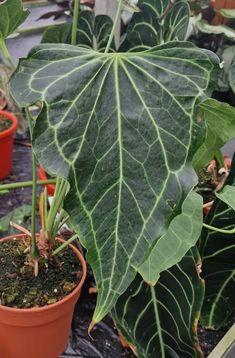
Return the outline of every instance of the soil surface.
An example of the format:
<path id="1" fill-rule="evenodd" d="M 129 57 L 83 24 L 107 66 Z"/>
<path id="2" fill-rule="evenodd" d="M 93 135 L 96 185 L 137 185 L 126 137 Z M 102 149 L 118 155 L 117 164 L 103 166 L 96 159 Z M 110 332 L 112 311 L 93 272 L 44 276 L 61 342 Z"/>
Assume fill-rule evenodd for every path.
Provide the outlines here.
<path id="1" fill-rule="evenodd" d="M 105 318 L 101 323 L 97 324 L 89 336 L 87 331 L 95 306 L 96 298 L 96 294 L 89 294 L 89 288 L 94 286 L 94 280 L 91 271 L 88 269 L 88 276 L 82 291 L 80 299 L 75 309 L 71 333 L 69 343 L 67 348 L 60 358 L 133 358 L 135 357 L 131 351 L 123 348 L 120 343 L 117 331 L 110 317 Z M 30 166 L 31 158 L 31 153 L 30 148 L 15 143 L 14 149 L 13 168 L 11 175 L 3 182 L 23 181 L 31 179 L 31 170 Z M 4 200 L 0 197 L 0 218 L 5 215 L 15 207 L 25 204 L 30 204 L 31 192 L 31 188 L 25 188 L 11 191 L 3 196 Z M 224 335 L 232 324 L 232 321 L 228 326 L 216 332 L 204 329 L 200 327 L 198 331 L 200 343 L 206 358 Z M 0 233 L 0 238 L 4 236 L 4 233 Z M 27 143 L 27 137 L 23 140 Z"/>
<path id="2" fill-rule="evenodd" d="M 6 130 L 11 127 L 12 123 L 7 117 L 0 115 L 0 133 Z"/>
<path id="3" fill-rule="evenodd" d="M 39 258 L 38 267 L 39 265 L 38 274 L 35 278 L 34 271 L 34 263 L 29 254 L 24 251 L 29 248 L 30 240 L 26 239 L 15 239 L 0 243 L 0 275 L 1 279 L 0 286 L 0 304 L 10 307 L 23 308 L 40 307 L 54 303 L 62 299 L 71 292 L 78 284 L 82 274 L 80 262 L 72 250 L 64 250 L 54 257 L 44 258 Z M 55 248 L 59 246 L 58 242 Z"/>

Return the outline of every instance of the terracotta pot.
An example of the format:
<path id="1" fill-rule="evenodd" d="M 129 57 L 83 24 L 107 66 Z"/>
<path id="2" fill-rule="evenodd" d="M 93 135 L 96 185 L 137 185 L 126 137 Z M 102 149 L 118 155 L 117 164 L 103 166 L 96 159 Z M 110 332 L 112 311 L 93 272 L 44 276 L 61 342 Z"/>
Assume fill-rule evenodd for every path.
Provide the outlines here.
<path id="1" fill-rule="evenodd" d="M 235 7 L 235 1 L 233 0 L 211 0 L 211 5 L 215 10 L 215 11 L 223 9 L 234 9 Z M 231 19 L 226 18 L 221 15 L 220 13 L 216 13 L 214 17 L 211 22 L 211 24 L 216 26 L 222 24 L 229 24 L 231 21 Z"/>
<path id="2" fill-rule="evenodd" d="M 4 179 L 10 172 L 11 170 L 12 164 L 12 160 L 13 138 L 13 134 L 16 129 L 18 125 L 18 121 L 16 116 L 13 114 L 9 112 L 5 111 L 0 111 L 0 116 L 3 116 L 8 118 L 12 123 L 11 127 L 6 130 L 2 132 L 0 132 L 0 180 Z"/>
<path id="3" fill-rule="evenodd" d="M 48 178 L 46 173 L 42 167 L 41 164 L 38 169 L 38 176 L 40 180 L 47 180 Z M 55 185 L 53 184 L 46 184 L 45 187 L 46 185 L 48 195 L 53 196 L 54 194 L 55 189 Z"/>
<path id="4" fill-rule="evenodd" d="M 235 7 L 235 5 L 234 0 L 211 0 L 211 3 L 210 1 L 211 6 L 215 8 L 216 9 L 221 9 L 225 8 L 230 9 L 234 9 Z"/>
<path id="5" fill-rule="evenodd" d="M 0 358 L 58 358 L 60 354 L 64 351 L 67 343 L 72 320 L 74 307 L 80 295 L 82 287 L 84 283 L 86 275 L 86 263 L 82 255 L 76 247 L 69 245 L 80 261 L 83 271 L 81 280 L 76 288 L 67 296 L 61 300 L 53 304 L 46 306 L 37 308 L 21 309 L 13 308 L 0 305 Z M 0 240 L 0 243 L 15 238 L 21 239 L 26 235 L 13 235 Z M 61 238 L 57 240 L 64 242 Z"/>

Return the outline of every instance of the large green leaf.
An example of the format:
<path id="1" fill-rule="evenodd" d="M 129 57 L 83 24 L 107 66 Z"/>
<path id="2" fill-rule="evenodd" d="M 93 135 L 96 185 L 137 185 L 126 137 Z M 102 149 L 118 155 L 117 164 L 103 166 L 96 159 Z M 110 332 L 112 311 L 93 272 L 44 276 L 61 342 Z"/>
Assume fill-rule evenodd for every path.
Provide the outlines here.
<path id="1" fill-rule="evenodd" d="M 29 10 L 24 9 L 21 1 L 19 0 L 6 0 L 2 2 L 0 2 L 0 39 L 5 39 L 17 29 L 19 25 L 21 25 L 29 15 Z"/>
<path id="2" fill-rule="evenodd" d="M 222 103 L 217 101 L 213 99 L 208 99 L 199 105 L 199 109 L 201 110 L 203 118 L 206 123 L 207 127 L 207 132 L 205 140 L 201 147 L 197 151 L 193 159 L 193 166 L 196 171 L 200 170 L 202 168 L 207 164 L 214 158 L 216 152 L 226 143 L 230 140 L 235 137 L 235 108 L 226 103 Z"/>
<path id="3" fill-rule="evenodd" d="M 235 263 L 234 259 L 235 255 L 235 234 L 223 234 L 203 228 L 200 242 L 200 251 L 202 258 L 202 271 L 206 286 L 205 299 L 203 307 L 201 320 L 203 325 L 209 328 L 213 328 L 217 329 L 226 324 L 233 314 L 235 310 Z M 212 226 L 224 229 L 230 229 L 235 227 L 235 214 L 234 210 L 218 198 L 216 198 L 212 207 L 206 218 L 205 223 Z M 230 173 L 225 184 L 230 186 L 235 184 L 235 156 L 234 156 Z"/>
<path id="4" fill-rule="evenodd" d="M 187 1 L 181 0 L 173 3 L 168 0 L 139 0 L 138 5 L 140 12 L 134 13 L 131 21 L 128 26 L 124 42 L 122 43 L 121 50 L 133 49 L 136 47 L 152 47 L 165 42 L 175 40 L 185 40 L 185 36 L 187 32 L 190 14 L 190 10 Z"/>
<path id="5" fill-rule="evenodd" d="M 104 50 L 106 46 L 112 29 L 113 23 L 112 19 L 106 15 L 99 15 L 95 17 L 93 11 L 82 11 L 79 15 L 78 21 L 77 40 L 77 44 L 88 48 L 92 48 L 100 51 Z M 56 25 L 48 28 L 44 33 L 42 40 L 43 43 L 64 43 L 71 44 L 71 32 L 72 24 L 66 23 L 68 24 Z M 114 40 L 111 47 L 114 48 Z"/>
<path id="6" fill-rule="evenodd" d="M 160 273 L 171 267 L 182 259 L 186 253 L 196 242 L 199 239 L 202 227 L 203 220 L 202 209 L 202 197 L 193 191 L 192 191 L 185 200 L 182 206 L 182 213 L 178 215 L 172 220 L 168 229 L 164 236 L 157 241 L 146 260 L 137 270 L 141 275 L 145 281 L 152 285 L 156 284 L 159 278 Z"/>
<path id="7" fill-rule="evenodd" d="M 149 357 L 153 358 L 174 357 L 183 358 L 198 357 L 202 356 L 197 336 L 197 325 L 204 294 L 204 287 L 203 282 L 199 277 L 197 271 L 197 266 L 199 263 L 199 258 L 195 247 L 188 252 L 184 258 L 176 265 L 166 271 L 162 272 L 158 283 L 153 287 L 149 286 L 138 276 L 123 295 L 119 299 L 112 313 L 118 328 L 127 341 L 136 347 L 138 358 L 144 358 Z"/>
<path id="8" fill-rule="evenodd" d="M 124 292 L 136 274 L 134 267 L 139 266 L 154 243 L 164 235 L 171 220 L 180 213 L 182 203 L 195 184 L 197 179 L 191 165 L 192 156 L 197 148 L 195 140 L 198 134 L 194 125 L 194 111 L 196 103 L 201 97 L 208 86 L 211 72 L 218 61 L 215 55 L 186 42 L 172 42 L 141 53 L 101 53 L 73 46 L 51 44 L 38 46 L 31 51 L 27 60 L 21 61 L 18 69 L 11 81 L 12 93 L 18 103 L 24 106 L 41 99 L 44 105 L 36 123 L 34 131 L 34 149 L 40 162 L 48 172 L 67 177 L 71 187 L 65 202 L 66 210 L 69 214 L 84 246 L 88 249 L 87 258 L 93 269 L 99 292 L 94 320 L 98 321 L 111 309 L 120 294 Z"/>

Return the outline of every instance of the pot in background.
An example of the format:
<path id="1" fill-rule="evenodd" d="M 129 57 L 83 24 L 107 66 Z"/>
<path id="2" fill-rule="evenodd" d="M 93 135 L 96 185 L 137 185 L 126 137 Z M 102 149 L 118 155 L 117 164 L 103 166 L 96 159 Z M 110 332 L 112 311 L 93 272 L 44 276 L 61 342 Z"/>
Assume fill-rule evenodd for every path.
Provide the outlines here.
<path id="1" fill-rule="evenodd" d="M 1 132 L 0 133 L 0 180 L 4 179 L 10 173 L 12 165 L 12 161 L 13 141 L 13 135 L 18 125 L 18 121 L 16 116 L 14 114 L 7 111 L 0 111 L 0 116 L 4 116 L 5 117 L 12 122 L 12 125 L 7 129 Z"/>
<path id="2" fill-rule="evenodd" d="M 216 9 L 225 9 L 223 8 L 230 9 L 234 9 L 235 7 L 234 0 L 211 0 L 211 3 L 210 1 L 211 6 L 215 8 Z"/>
<path id="3" fill-rule="evenodd" d="M 69 245 L 80 261 L 82 268 L 82 277 L 77 287 L 67 296 L 55 303 L 47 306 L 36 308 L 20 309 L 8 307 L 0 305 L 0 358 L 58 358 L 61 353 L 65 350 L 69 335 L 73 314 L 74 307 L 80 295 L 86 276 L 86 263 L 80 251 L 72 245 Z M 26 236 L 21 234 L 19 235 L 13 235 L 0 240 L 0 246 L 3 241 L 11 240 L 14 238 L 20 239 Z M 57 240 L 64 242 L 61 238 Z"/>

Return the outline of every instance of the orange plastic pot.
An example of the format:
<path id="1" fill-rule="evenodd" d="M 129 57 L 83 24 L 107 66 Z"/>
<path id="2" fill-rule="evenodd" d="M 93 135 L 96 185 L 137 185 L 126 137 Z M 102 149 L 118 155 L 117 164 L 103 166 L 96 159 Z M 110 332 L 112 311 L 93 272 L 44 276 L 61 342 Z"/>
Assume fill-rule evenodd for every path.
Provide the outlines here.
<path id="1" fill-rule="evenodd" d="M 18 125 L 18 121 L 16 116 L 13 114 L 9 112 L 5 111 L 0 111 L 0 116 L 3 116 L 9 119 L 12 123 L 12 124 L 9 129 L 2 131 L 4 132 L 0 132 L 0 180 L 4 179 L 10 172 L 11 171 L 12 163 L 13 138 L 14 131 L 15 131 Z"/>
<path id="2" fill-rule="evenodd" d="M 38 176 L 40 180 L 47 180 L 48 178 L 46 173 L 42 167 L 41 164 L 38 169 Z M 47 192 L 50 196 L 53 196 L 54 194 L 55 189 L 55 185 L 53 184 L 46 184 Z"/>
<path id="3" fill-rule="evenodd" d="M 67 296 L 63 299 L 53 304 L 46 306 L 37 308 L 21 309 L 13 308 L 0 305 L 0 358 L 58 358 L 60 354 L 64 351 L 68 340 L 72 319 L 74 307 L 80 295 L 82 287 L 84 283 L 86 275 L 86 263 L 81 253 L 72 245 L 69 246 L 77 256 L 82 266 L 82 275 L 81 280 L 76 288 Z M 20 239 L 26 236 L 21 234 L 0 239 L 0 243 L 15 238 Z M 64 242 L 61 238 L 57 240 Z"/>

